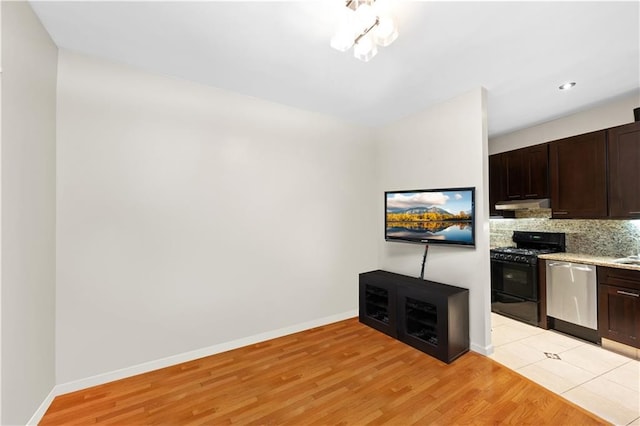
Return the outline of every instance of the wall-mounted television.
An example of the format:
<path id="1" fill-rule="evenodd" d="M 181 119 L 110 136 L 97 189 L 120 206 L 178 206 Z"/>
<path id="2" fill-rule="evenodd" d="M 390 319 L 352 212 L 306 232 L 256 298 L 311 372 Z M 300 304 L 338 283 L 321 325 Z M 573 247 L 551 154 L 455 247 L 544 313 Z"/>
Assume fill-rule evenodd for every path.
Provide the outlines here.
<path id="1" fill-rule="evenodd" d="M 429 244 L 447 244 L 467 246 L 475 246 L 474 222 L 475 218 L 475 187 L 465 188 L 433 189 L 398 191 L 385 191 L 385 240 L 390 241 Z"/>

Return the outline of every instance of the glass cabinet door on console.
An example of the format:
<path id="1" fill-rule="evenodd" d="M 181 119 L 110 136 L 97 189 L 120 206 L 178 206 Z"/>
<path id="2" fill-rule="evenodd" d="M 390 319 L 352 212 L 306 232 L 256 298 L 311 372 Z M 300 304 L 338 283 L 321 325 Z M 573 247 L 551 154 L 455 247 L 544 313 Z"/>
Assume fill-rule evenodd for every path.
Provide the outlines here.
<path id="1" fill-rule="evenodd" d="M 438 334 L 437 330 L 438 320 L 438 315 L 436 305 L 408 297 L 404 301 L 405 304 L 402 329 L 409 335 L 424 342 L 428 343 L 436 347 L 438 346 Z"/>
<path id="2" fill-rule="evenodd" d="M 438 302 L 427 297 L 417 289 L 409 288 L 399 288 L 398 301 L 398 333 L 399 339 L 418 349 L 439 358 L 447 355 L 442 350 L 440 344 L 445 343 L 440 339 L 445 339 L 446 331 L 446 321 L 438 321 L 439 317 L 443 311 Z"/>
<path id="3" fill-rule="evenodd" d="M 389 291 L 386 289 L 370 285 L 365 285 L 365 299 L 366 303 L 365 312 L 366 316 L 381 322 L 385 324 L 389 324 Z"/>
<path id="4" fill-rule="evenodd" d="M 396 324 L 396 293 L 395 286 L 382 282 L 372 280 L 368 282 L 360 282 L 359 290 L 360 294 L 359 301 L 359 320 L 367 325 L 395 338 L 397 337 Z"/>

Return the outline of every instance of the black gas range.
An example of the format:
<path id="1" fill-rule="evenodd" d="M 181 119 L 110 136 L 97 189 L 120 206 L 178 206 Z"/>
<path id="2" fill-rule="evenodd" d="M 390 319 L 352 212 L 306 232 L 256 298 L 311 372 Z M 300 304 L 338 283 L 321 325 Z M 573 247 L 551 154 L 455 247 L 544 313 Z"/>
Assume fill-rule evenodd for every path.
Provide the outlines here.
<path id="1" fill-rule="evenodd" d="M 513 231 L 512 240 L 517 246 L 496 248 L 490 251 L 491 266 L 492 310 L 493 311 L 536 326 L 540 323 L 540 294 L 538 286 L 538 255 L 565 251 L 565 233 Z"/>

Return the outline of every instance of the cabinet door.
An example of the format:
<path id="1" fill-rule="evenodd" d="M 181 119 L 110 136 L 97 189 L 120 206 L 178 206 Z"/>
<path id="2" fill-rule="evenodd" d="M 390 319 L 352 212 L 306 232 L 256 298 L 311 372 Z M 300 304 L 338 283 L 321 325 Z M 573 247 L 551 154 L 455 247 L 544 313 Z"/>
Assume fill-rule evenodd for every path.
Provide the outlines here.
<path id="1" fill-rule="evenodd" d="M 609 216 L 619 218 L 640 218 L 640 122 L 630 124 L 608 130 L 609 177 Z"/>
<path id="2" fill-rule="evenodd" d="M 552 214 L 554 218 L 602 218 L 607 217 L 606 150 L 606 131 L 603 130 L 551 142 L 549 148 Z"/>
<path id="3" fill-rule="evenodd" d="M 549 196 L 548 181 L 548 145 L 546 144 L 523 149 L 523 176 L 524 180 L 523 185 L 523 198 L 528 199 L 546 198 Z"/>
<path id="4" fill-rule="evenodd" d="M 638 348 L 640 348 L 640 291 L 635 289 L 605 285 L 599 285 L 599 307 L 598 312 L 599 316 L 598 327 L 599 336 L 606 338 Z"/>
<path id="5" fill-rule="evenodd" d="M 498 201 L 528 199 L 545 198 L 549 197 L 548 172 L 548 144 L 542 144 L 489 156 L 490 195 L 491 213 L 496 213 L 494 204 Z"/>
<path id="6" fill-rule="evenodd" d="M 489 181 L 490 185 L 489 192 L 489 209 L 490 215 L 497 215 L 501 214 L 495 209 L 496 202 L 505 200 L 504 191 L 504 187 L 503 158 L 502 154 L 497 154 L 489 156 Z"/>
<path id="7" fill-rule="evenodd" d="M 401 341 L 445 362 L 451 362 L 448 358 L 449 336 L 449 329 L 447 309 L 447 296 L 436 295 L 424 289 L 413 287 L 398 286 L 397 304 L 398 310 L 397 314 L 398 328 L 397 338 Z"/>
<path id="8" fill-rule="evenodd" d="M 397 337 L 396 308 L 396 287 L 394 283 L 383 282 L 382 280 L 374 278 L 365 279 L 361 276 L 359 282 L 359 321 L 392 337 Z"/>
<path id="9" fill-rule="evenodd" d="M 522 199 L 524 191 L 523 154 L 522 150 L 516 150 L 514 151 L 510 151 L 503 154 L 504 156 L 503 160 L 505 177 L 505 195 L 507 200 L 515 200 Z"/>

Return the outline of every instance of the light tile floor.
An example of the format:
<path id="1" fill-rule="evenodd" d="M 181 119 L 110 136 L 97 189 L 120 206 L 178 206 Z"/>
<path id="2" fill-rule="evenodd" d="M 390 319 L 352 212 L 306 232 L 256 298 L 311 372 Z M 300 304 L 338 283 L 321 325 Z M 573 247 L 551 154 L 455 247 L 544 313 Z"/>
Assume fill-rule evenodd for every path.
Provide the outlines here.
<path id="1" fill-rule="evenodd" d="M 492 338 L 495 352 L 489 357 L 508 367 L 570 401 L 614 424 L 640 426 L 640 362 L 601 348 L 602 347 L 553 331 L 535 327 L 492 313 Z"/>

